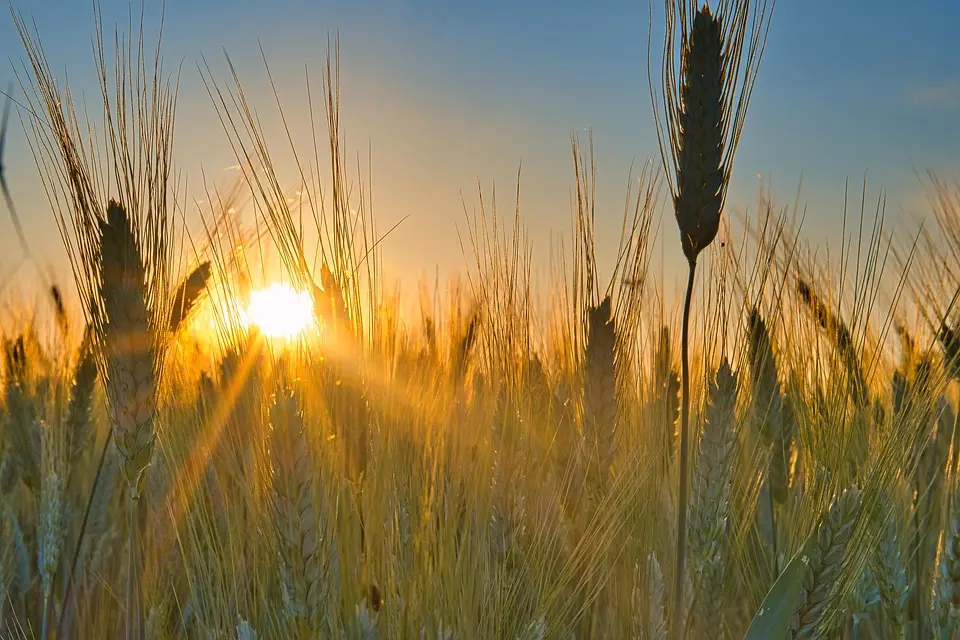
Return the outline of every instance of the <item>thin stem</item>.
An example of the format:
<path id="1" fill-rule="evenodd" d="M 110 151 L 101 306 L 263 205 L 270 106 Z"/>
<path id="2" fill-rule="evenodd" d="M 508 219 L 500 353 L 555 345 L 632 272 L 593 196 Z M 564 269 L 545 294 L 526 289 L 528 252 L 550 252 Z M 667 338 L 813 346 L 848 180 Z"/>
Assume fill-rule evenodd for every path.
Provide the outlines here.
<path id="1" fill-rule="evenodd" d="M 919 470 L 916 470 L 914 483 L 915 493 L 913 521 L 912 546 L 914 554 L 913 561 L 914 585 L 920 585 L 922 574 L 921 566 L 923 555 L 922 543 L 921 510 L 924 503 L 921 497 L 922 486 L 919 477 Z M 921 598 L 921 591 L 918 587 L 911 592 L 910 604 L 911 616 L 917 626 L 918 637 L 921 637 L 924 629 Z"/>
<path id="2" fill-rule="evenodd" d="M 771 542 L 773 558 L 773 574 L 775 580 L 779 574 L 779 564 L 777 542 L 777 532 L 774 505 L 774 499 L 768 480 L 767 483 L 767 490 L 768 504 L 770 515 L 771 537 Z"/>
<path id="3" fill-rule="evenodd" d="M 40 638 L 46 640 L 49 636 L 49 623 L 50 615 L 49 617 L 50 602 L 51 600 L 50 595 L 52 591 L 52 585 L 44 589 L 43 598 L 43 611 L 41 627 L 41 633 Z"/>
<path id="4" fill-rule="evenodd" d="M 958 470 L 960 467 L 960 406 L 959 404 L 954 414 L 954 420 L 951 444 L 952 456 L 949 480 L 947 487 L 954 487 L 956 482 Z"/>
<path id="5" fill-rule="evenodd" d="M 678 516 L 675 573 L 673 608 L 671 614 L 671 633 L 674 640 L 679 640 L 683 636 L 682 621 L 684 570 L 686 546 L 688 474 L 688 457 L 689 383 L 688 340 L 690 310 L 695 276 L 696 262 L 692 259 L 689 263 L 689 270 L 682 322 L 681 345 L 681 412 L 679 458 L 679 483 Z"/>
<path id="6" fill-rule="evenodd" d="M 97 488 L 114 430 L 109 429 L 103 447 L 88 498 L 81 527 L 75 547 L 63 599 L 63 602 L 58 619 L 56 637 L 63 637 L 63 630 L 66 617 L 66 612 L 71 603 L 71 592 L 83 541 Z"/>
<path id="7" fill-rule="evenodd" d="M 126 640 L 141 640 L 140 631 L 141 627 L 140 622 L 139 599 L 138 589 L 139 589 L 136 558 L 137 528 L 136 511 L 137 507 L 136 488 L 131 486 L 130 491 L 128 561 L 128 567 L 126 599 Z"/>

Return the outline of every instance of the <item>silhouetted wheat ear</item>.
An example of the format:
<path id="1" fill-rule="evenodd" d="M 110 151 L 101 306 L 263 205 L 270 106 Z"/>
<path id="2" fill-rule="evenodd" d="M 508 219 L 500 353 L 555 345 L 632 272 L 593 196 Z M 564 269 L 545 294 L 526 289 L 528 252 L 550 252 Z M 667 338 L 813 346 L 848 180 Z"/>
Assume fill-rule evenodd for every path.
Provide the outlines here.
<path id="1" fill-rule="evenodd" d="M 97 375 L 97 371 L 95 353 L 93 349 L 91 332 L 87 329 L 79 350 L 79 359 L 75 368 L 67 411 L 66 423 L 68 446 L 67 452 L 71 471 L 88 443 L 90 432 L 92 398 Z"/>
<path id="2" fill-rule="evenodd" d="M 69 321 L 60 289 L 55 283 L 49 289 L 57 323 L 62 333 L 65 334 L 69 331 Z"/>
<path id="3" fill-rule="evenodd" d="M 110 201 L 105 220 L 100 220 L 100 299 L 103 315 L 101 339 L 107 377 L 105 382 L 109 403 L 109 412 L 121 462 L 122 472 L 135 495 L 139 495 L 140 480 L 153 455 L 157 404 L 156 350 L 146 305 L 147 289 L 144 265 L 139 246 L 126 211 L 118 202 Z"/>
<path id="4" fill-rule="evenodd" d="M 176 333 L 188 317 L 203 293 L 211 276 L 211 264 L 208 260 L 199 264 L 180 284 L 174 293 L 169 326 L 170 333 Z"/>
<path id="5" fill-rule="evenodd" d="M 855 527 L 861 504 L 861 492 L 856 486 L 851 486 L 833 501 L 817 528 L 814 540 L 807 546 L 806 569 L 800 599 L 790 627 L 790 637 L 794 639 L 820 637 L 824 630 L 820 628 L 821 619 L 830 601 L 831 592 L 839 575 L 846 548 Z"/>
<path id="6" fill-rule="evenodd" d="M 943 351 L 948 373 L 952 378 L 960 380 L 960 334 L 952 328 L 944 320 L 938 333 L 938 338 L 941 344 Z"/>
<path id="7" fill-rule="evenodd" d="M 583 430 L 589 463 L 588 477 L 596 490 L 605 485 L 616 447 L 616 429 L 617 409 L 615 367 L 616 332 L 614 320 L 611 316 L 611 301 L 608 295 L 599 305 L 589 308 L 587 312 L 587 340 L 584 367 Z"/>
<path id="8" fill-rule="evenodd" d="M 797 282 L 797 292 L 801 299 L 809 308 L 820 326 L 834 342 L 835 347 L 842 360 L 848 375 L 848 383 L 853 400 L 860 406 L 864 406 L 868 398 L 868 388 L 853 338 L 846 324 L 830 310 L 810 283 L 798 277 Z"/>
<path id="9" fill-rule="evenodd" d="M 748 321 L 749 337 L 749 359 L 751 371 L 751 382 L 753 387 L 754 417 L 759 434 L 765 444 L 771 445 L 782 428 L 782 398 L 776 363 L 768 331 L 761 315 L 755 307 L 750 313 Z"/>
<path id="10" fill-rule="evenodd" d="M 655 397 L 662 405 L 664 420 L 657 427 L 663 429 L 662 437 L 663 441 L 665 460 L 671 459 L 675 449 L 677 422 L 680 415 L 680 399 L 681 383 L 680 376 L 671 367 L 670 333 L 668 328 L 663 327 L 660 332 L 654 365 Z"/>
<path id="11" fill-rule="evenodd" d="M 684 57 L 679 120 L 680 134 L 675 212 L 680 231 L 683 251 L 689 261 L 694 262 L 700 252 L 712 242 L 718 232 L 723 198 L 724 170 L 722 165 L 724 145 L 724 81 L 722 29 L 719 18 L 712 15 L 709 7 L 704 6 L 697 12 L 690 35 L 688 49 Z"/>

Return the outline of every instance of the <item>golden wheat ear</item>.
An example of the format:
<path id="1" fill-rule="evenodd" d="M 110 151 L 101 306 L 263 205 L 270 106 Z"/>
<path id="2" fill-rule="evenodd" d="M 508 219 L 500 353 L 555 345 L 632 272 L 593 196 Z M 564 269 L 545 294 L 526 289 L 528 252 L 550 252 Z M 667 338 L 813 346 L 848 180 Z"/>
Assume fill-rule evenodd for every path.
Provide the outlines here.
<path id="1" fill-rule="evenodd" d="M 122 462 L 122 471 L 133 492 L 138 495 L 143 472 L 151 461 L 154 447 L 157 394 L 155 337 L 152 330 L 146 302 L 148 293 L 144 265 L 138 243 L 125 208 L 112 200 L 107 207 L 106 219 L 100 222 L 100 275 L 101 347 L 106 373 L 105 383 L 112 427 Z"/>

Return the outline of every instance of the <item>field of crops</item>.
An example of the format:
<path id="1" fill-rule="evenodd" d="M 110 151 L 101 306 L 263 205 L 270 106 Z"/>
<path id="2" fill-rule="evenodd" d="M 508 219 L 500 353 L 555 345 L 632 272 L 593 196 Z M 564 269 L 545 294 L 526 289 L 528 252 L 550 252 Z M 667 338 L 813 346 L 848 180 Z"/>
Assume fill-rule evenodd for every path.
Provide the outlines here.
<path id="1" fill-rule="evenodd" d="M 805 241 L 795 211 L 761 192 L 758 211 L 740 230 L 726 224 L 725 197 L 773 9 L 761 0 L 722 0 L 711 5 L 667 0 L 667 39 L 651 85 L 662 149 L 633 181 L 618 246 L 597 246 L 593 150 L 573 139 L 574 217 L 545 289 L 535 290 L 522 210 L 505 217 L 485 202 L 466 220 L 461 284 L 422 294 L 417 318 L 403 313 L 393 283 L 383 281 L 377 220 L 340 143 L 337 51 L 330 51 L 318 100 L 317 141 L 270 140 L 300 150 L 302 175 L 326 177 L 292 186 L 279 179 L 258 120 L 237 78 L 203 78 L 243 173 L 236 187 L 211 194 L 188 243 L 174 174 L 177 78 L 143 32 L 117 44 L 97 33 L 103 119 L 90 117 L 46 60 L 38 35 L 18 17 L 27 63 L 22 80 L 28 139 L 74 271 L 68 297 L 52 285 L 46 303 L 3 329 L 2 411 L 0 415 L 0 635 L 4 638 L 438 638 L 846 638 L 957 638 L 960 633 L 960 331 L 960 187 L 931 173 L 926 179 L 932 225 L 925 233 L 889 233 L 882 200 L 850 187 L 843 254 L 829 262 Z M 689 268 L 685 299 L 666 300 L 651 250 L 661 220 L 681 230 L 675 252 Z M 230 214 L 240 197 L 257 212 L 258 228 L 241 228 Z M 283 275 L 261 283 L 263 254 L 274 255 Z"/>

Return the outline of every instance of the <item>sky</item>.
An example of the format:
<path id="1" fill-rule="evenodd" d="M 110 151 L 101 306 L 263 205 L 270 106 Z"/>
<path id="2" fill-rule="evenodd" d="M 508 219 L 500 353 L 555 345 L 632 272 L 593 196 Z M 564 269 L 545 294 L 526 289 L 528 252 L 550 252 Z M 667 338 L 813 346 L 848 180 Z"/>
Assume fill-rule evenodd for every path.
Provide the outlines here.
<path id="1" fill-rule="evenodd" d="M 510 0 L 456 3 L 423 0 L 330 2 L 298 0 L 166 0 L 163 55 L 169 69 L 182 64 L 174 153 L 188 201 L 203 199 L 205 183 L 228 186 L 236 160 L 197 70 L 202 58 L 209 63 L 215 79 L 228 84 L 224 50 L 230 55 L 263 122 L 283 176 L 296 183 L 260 53 L 262 47 L 301 151 L 310 147 L 304 69 L 318 87 L 329 34 L 340 33 L 342 124 L 349 156 L 370 164 L 374 215 L 381 231 L 403 222 L 382 243 L 384 272 L 414 288 L 410 280 L 461 273 L 469 260 L 461 248 L 466 211 L 478 207 L 478 183 L 488 205 L 495 185 L 500 213 L 512 213 L 521 163 L 520 208 L 540 268 L 545 267 L 553 237 L 569 235 L 573 173 L 570 136 L 592 131 L 597 161 L 598 256 L 614 253 L 630 170 L 659 155 L 647 81 L 647 43 L 651 8 L 647 1 L 521 3 Z M 814 243 L 837 241 L 847 177 L 857 192 L 866 175 L 870 200 L 887 190 L 887 224 L 913 233 L 926 205 L 918 174 L 930 169 L 952 176 L 960 170 L 960 64 L 952 31 L 960 16 L 960 3 L 950 0 L 893 1 L 779 0 L 738 154 L 727 211 L 754 211 L 761 179 L 782 204 L 791 204 L 802 178 L 801 200 L 807 209 L 803 232 Z M 35 24 L 55 72 L 67 75 L 75 93 L 96 94 L 91 51 L 93 14 L 90 3 L 67 0 L 13 0 L 13 8 Z M 60 237 L 19 122 L 14 117 L 5 156 L 10 186 L 40 266 L 69 278 Z M 671 211 L 664 209 L 654 269 L 677 281 L 679 236 Z M 0 17 L 0 55 L 9 60 L 0 81 L 11 80 L 25 57 L 11 17 Z M 0 277 L 17 264 L 20 253 L 8 218 L 0 210 Z M 128 1 L 100 0 L 106 25 L 126 25 L 131 5 Z M 652 1 L 655 55 L 661 46 L 660 0 Z M 147 34 L 155 33 L 160 4 L 147 4 Z M 16 272 L 15 285 L 29 282 L 29 268 Z M 199 232 L 197 219 L 188 213 L 186 225 Z"/>

